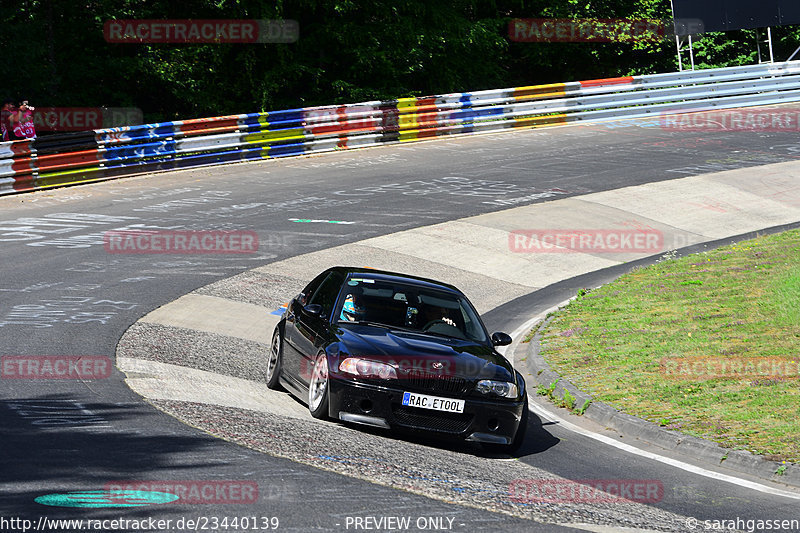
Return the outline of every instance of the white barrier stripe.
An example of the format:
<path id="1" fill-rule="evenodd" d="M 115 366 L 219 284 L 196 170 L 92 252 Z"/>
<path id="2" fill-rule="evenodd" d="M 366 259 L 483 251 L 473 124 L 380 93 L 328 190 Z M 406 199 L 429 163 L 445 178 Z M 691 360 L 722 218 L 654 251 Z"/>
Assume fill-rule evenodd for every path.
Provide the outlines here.
<path id="1" fill-rule="evenodd" d="M 127 161 L 134 173 L 136 159 L 147 162 L 163 158 L 181 158 L 204 152 L 211 158 L 220 153 L 236 150 L 262 150 L 260 157 L 279 156 L 293 151 L 292 145 L 304 153 L 354 148 L 379 143 L 416 140 L 422 138 L 560 123 L 653 116 L 657 113 L 728 108 L 758 104 L 762 105 L 800 100 L 800 61 L 782 63 L 561 83 L 439 95 L 435 96 L 323 106 L 252 114 L 243 114 L 95 130 L 99 154 L 109 154 L 110 160 L 86 161 L 86 166 Z M 13 164 L 28 154 L 14 154 L 13 143 L 0 143 L 0 178 L 35 173 L 36 158 L 31 159 L 31 165 L 24 171 L 13 171 Z M 131 144 L 130 155 L 121 156 L 126 151 L 110 151 L 113 147 Z M 47 172 L 53 173 L 68 167 L 50 167 Z M 162 153 L 159 143 L 165 143 Z"/>

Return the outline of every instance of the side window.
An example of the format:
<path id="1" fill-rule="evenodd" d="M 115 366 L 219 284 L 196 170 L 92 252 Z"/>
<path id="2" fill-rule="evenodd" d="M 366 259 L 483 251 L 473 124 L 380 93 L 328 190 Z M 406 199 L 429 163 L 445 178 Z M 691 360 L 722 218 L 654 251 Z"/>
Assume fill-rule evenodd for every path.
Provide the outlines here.
<path id="1" fill-rule="evenodd" d="M 337 272 L 331 272 L 321 284 L 309 301 L 309 304 L 317 304 L 321 305 L 326 316 L 329 316 L 332 309 L 335 303 L 345 277 L 343 273 Z"/>
<path id="2" fill-rule="evenodd" d="M 308 305 L 309 301 L 321 284 L 330 274 L 326 272 L 323 272 L 315 278 L 303 289 L 301 293 L 302 297 L 298 299 L 299 303 L 303 306 Z"/>

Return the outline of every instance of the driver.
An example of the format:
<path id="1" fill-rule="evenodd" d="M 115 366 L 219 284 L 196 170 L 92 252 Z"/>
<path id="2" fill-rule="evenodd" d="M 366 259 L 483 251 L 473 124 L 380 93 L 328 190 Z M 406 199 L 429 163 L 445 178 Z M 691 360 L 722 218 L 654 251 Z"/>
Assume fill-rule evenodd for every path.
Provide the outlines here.
<path id="1" fill-rule="evenodd" d="M 434 307 L 428 306 L 426 313 L 426 322 L 424 323 L 429 323 L 437 321 L 441 321 L 451 326 L 456 327 L 455 321 L 447 316 L 448 312 L 444 308 L 438 307 Z"/>
<path id="2" fill-rule="evenodd" d="M 340 320 L 349 321 L 354 322 L 364 320 L 366 312 L 361 296 L 359 295 L 348 294 L 345 299 L 340 316 Z"/>

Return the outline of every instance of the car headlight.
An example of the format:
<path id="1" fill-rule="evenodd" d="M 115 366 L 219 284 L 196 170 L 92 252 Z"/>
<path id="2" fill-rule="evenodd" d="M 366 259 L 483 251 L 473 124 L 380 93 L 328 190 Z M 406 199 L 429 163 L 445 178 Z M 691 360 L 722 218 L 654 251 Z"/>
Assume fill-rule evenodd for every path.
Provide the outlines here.
<path id="1" fill-rule="evenodd" d="M 476 384 L 476 389 L 479 393 L 486 394 L 494 394 L 501 397 L 510 398 L 515 398 L 518 394 L 518 389 L 516 384 L 503 381 L 487 380 L 481 380 Z"/>
<path id="2" fill-rule="evenodd" d="M 397 379 L 396 369 L 388 364 L 359 358 L 351 357 L 345 359 L 340 363 L 339 368 L 341 372 L 360 377 L 376 377 L 382 379 Z"/>

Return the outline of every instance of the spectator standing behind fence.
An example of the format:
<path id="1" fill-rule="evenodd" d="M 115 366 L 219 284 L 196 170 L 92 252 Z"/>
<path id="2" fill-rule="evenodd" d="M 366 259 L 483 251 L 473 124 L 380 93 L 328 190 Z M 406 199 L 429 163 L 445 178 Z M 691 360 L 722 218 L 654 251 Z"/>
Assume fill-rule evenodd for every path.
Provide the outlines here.
<path id="1" fill-rule="evenodd" d="M 10 99 L 5 99 L 2 105 L 2 109 L 0 112 L 0 132 L 2 135 L 2 141 L 17 140 L 17 136 L 14 133 L 14 126 L 18 120 L 19 115 L 17 110 L 14 106 L 14 100 Z"/>
<path id="2" fill-rule="evenodd" d="M 20 104 L 17 117 L 17 121 L 14 127 L 14 133 L 18 138 L 29 139 L 35 138 L 36 134 L 33 119 L 33 112 L 35 108 L 28 105 L 28 101 L 24 100 Z"/>

